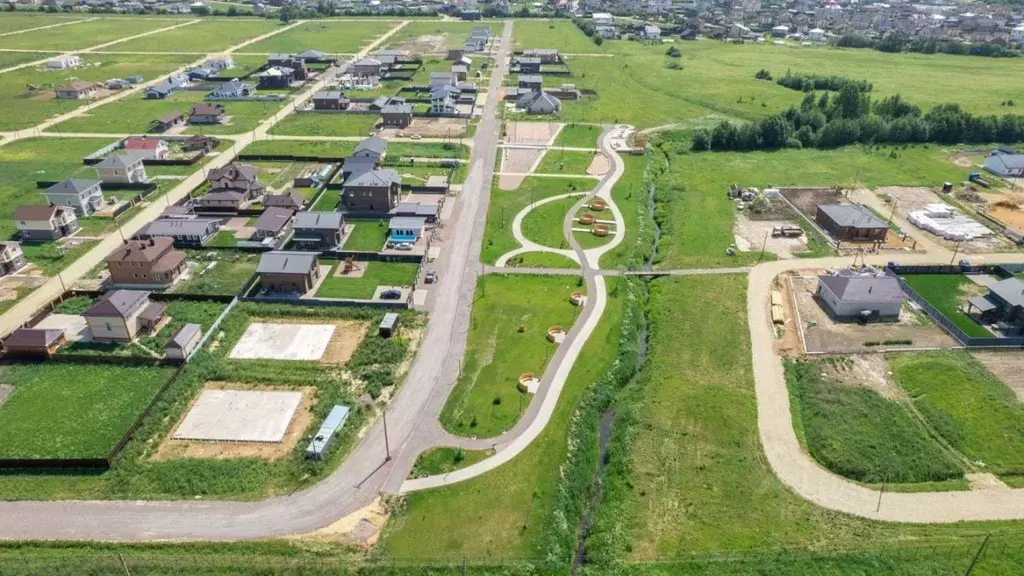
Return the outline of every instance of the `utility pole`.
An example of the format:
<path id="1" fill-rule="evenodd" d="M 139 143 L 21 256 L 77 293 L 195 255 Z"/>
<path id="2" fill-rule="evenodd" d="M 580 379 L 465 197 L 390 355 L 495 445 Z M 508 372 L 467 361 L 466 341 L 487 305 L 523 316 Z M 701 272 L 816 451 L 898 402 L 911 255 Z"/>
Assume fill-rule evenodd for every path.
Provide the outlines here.
<path id="1" fill-rule="evenodd" d="M 386 453 L 386 462 L 391 460 L 391 459 L 387 429 L 386 416 L 386 408 L 383 413 L 383 423 L 385 443 Z"/>
<path id="2" fill-rule="evenodd" d="M 889 219 L 888 224 L 891 226 L 894 216 L 895 211 L 898 203 L 898 201 L 894 196 L 893 201 L 893 206 Z"/>
<path id="3" fill-rule="evenodd" d="M 762 260 L 766 249 L 766 244 L 771 230 L 769 229 L 770 230 L 766 230 L 765 237 L 763 243 L 761 252 L 759 256 L 758 262 L 759 264 Z"/>
<path id="4" fill-rule="evenodd" d="M 960 245 L 962 241 L 957 241 L 953 255 L 950 262 L 951 265 L 955 262 L 958 251 L 960 247 Z"/>

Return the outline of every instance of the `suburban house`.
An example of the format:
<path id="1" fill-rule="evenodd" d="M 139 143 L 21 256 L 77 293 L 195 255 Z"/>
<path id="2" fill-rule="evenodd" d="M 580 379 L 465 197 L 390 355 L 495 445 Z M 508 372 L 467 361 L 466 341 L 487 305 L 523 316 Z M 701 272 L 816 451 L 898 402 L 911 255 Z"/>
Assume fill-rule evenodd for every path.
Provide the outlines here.
<path id="1" fill-rule="evenodd" d="M 115 341 L 128 342 L 133 340 L 141 333 L 152 333 L 161 327 L 167 318 L 165 304 L 150 301 L 149 292 L 134 290 L 115 290 L 105 294 L 82 314 L 95 341 Z"/>
<path id="2" fill-rule="evenodd" d="M 73 81 L 65 85 L 55 88 L 56 99 L 79 99 L 90 98 L 96 95 L 100 85 L 94 82 L 82 81 Z"/>
<path id="3" fill-rule="evenodd" d="M 130 240 L 113 252 L 105 261 L 113 285 L 123 288 L 143 287 L 149 289 L 167 289 L 176 282 L 184 268 L 185 254 L 173 248 L 174 240 L 168 237 L 151 237 L 144 240 Z"/>
<path id="4" fill-rule="evenodd" d="M 820 28 L 815 28 L 808 31 L 807 34 L 808 39 L 813 42 L 825 42 L 825 31 Z"/>
<path id="5" fill-rule="evenodd" d="M 5 276 L 16 272 L 25 267 L 28 263 L 24 257 L 22 248 L 17 242 L 5 242 L 0 244 L 0 276 Z"/>
<path id="6" fill-rule="evenodd" d="M 373 58 L 366 57 L 353 62 L 349 68 L 349 73 L 355 76 L 364 77 L 379 77 L 381 70 L 381 62 Z"/>
<path id="7" fill-rule="evenodd" d="M 430 223 L 436 222 L 439 217 L 441 208 L 441 204 L 409 201 L 402 201 L 391 212 L 392 217 L 414 217 L 423 218 Z"/>
<path id="8" fill-rule="evenodd" d="M 305 80 L 308 76 L 308 71 L 305 65 L 305 60 L 297 55 L 289 54 L 277 54 L 273 53 L 268 55 L 267 61 L 271 67 L 282 68 L 287 70 L 291 70 L 291 77 L 295 80 Z"/>
<path id="9" fill-rule="evenodd" d="M 288 68 L 279 66 L 275 66 L 265 70 L 258 74 L 259 88 L 263 89 L 282 90 L 288 89 L 295 78 L 295 72 L 292 68 Z"/>
<path id="10" fill-rule="evenodd" d="M 101 182 L 97 180 L 91 180 L 69 179 L 49 187 L 42 193 L 51 205 L 71 207 L 78 216 L 88 216 L 103 207 L 104 199 L 101 188 Z"/>
<path id="11" fill-rule="evenodd" d="M 76 67 L 81 65 L 81 58 L 77 55 L 68 55 L 66 56 L 61 56 L 51 59 L 46 62 L 46 67 L 50 69 L 64 69 Z"/>
<path id="12" fill-rule="evenodd" d="M 131 84 L 125 79 L 113 78 L 114 79 L 109 79 L 104 83 L 104 87 L 111 90 L 119 90 L 131 88 Z"/>
<path id="13" fill-rule="evenodd" d="M 184 124 L 185 120 L 183 112 L 178 111 L 173 111 L 152 122 L 153 130 L 163 132 L 180 125 Z"/>
<path id="14" fill-rule="evenodd" d="M 67 345 L 67 340 L 64 330 L 52 329 L 19 328 L 13 332 L 4 340 L 3 345 L 5 356 L 11 356 L 41 358 L 48 358 L 56 354 L 59 347 Z"/>
<path id="15" fill-rule="evenodd" d="M 351 176 L 345 181 L 342 196 L 342 204 L 347 211 L 352 212 L 386 213 L 393 209 L 397 204 L 400 193 L 401 183 L 400 175 L 393 169 L 376 169 Z"/>
<path id="16" fill-rule="evenodd" d="M 1000 150 L 996 150 L 989 155 L 985 161 L 985 168 L 994 174 L 1001 177 L 1024 177 L 1024 154 Z"/>
<path id="17" fill-rule="evenodd" d="M 463 58 L 465 51 L 460 48 L 450 48 L 447 53 L 446 60 L 453 61 L 459 61 Z"/>
<path id="18" fill-rule="evenodd" d="M 93 166 L 102 182 L 107 183 L 124 183 L 128 184 L 149 182 L 143 164 L 143 156 L 139 154 L 116 154 L 107 157 Z"/>
<path id="19" fill-rule="evenodd" d="M 178 89 L 187 88 L 190 84 L 188 77 L 184 75 L 174 75 L 148 88 L 145 93 L 145 99 L 165 99 Z"/>
<path id="20" fill-rule="evenodd" d="M 385 157 L 387 152 L 388 144 L 387 140 L 376 136 L 362 139 L 355 148 L 352 154 L 351 158 L 371 158 L 379 164 Z"/>
<path id="21" fill-rule="evenodd" d="M 174 245 L 178 247 L 205 245 L 220 230 L 220 220 L 212 218 L 185 218 L 169 216 L 159 218 L 145 225 L 136 233 L 135 238 L 141 240 L 168 238 L 172 240 Z"/>
<path id="22" fill-rule="evenodd" d="M 197 151 L 201 151 L 204 153 L 210 153 L 219 143 L 219 138 L 203 135 L 193 135 L 185 139 L 182 143 L 183 150 L 187 152 Z"/>
<path id="23" fill-rule="evenodd" d="M 251 96 L 256 93 L 256 85 L 244 83 L 237 80 L 230 81 L 221 83 L 212 91 L 206 97 L 210 99 L 226 99 L 243 98 Z"/>
<path id="24" fill-rule="evenodd" d="M 287 230 L 290 222 L 295 212 L 289 209 L 276 207 L 268 207 L 264 211 L 256 220 L 252 226 L 254 230 L 250 240 L 259 242 L 269 239 L 276 239 L 283 235 Z"/>
<path id="25" fill-rule="evenodd" d="M 304 294 L 312 289 L 320 279 L 320 272 L 317 252 L 281 251 L 271 251 L 263 254 L 257 267 L 256 273 L 259 277 L 262 290 L 268 292 L 286 292 Z"/>
<path id="26" fill-rule="evenodd" d="M 560 55 L 558 49 L 552 49 L 543 48 L 539 49 L 527 49 L 523 51 L 523 57 L 532 57 L 539 58 L 541 62 L 546 64 L 553 63 L 557 63 L 561 61 Z"/>
<path id="27" fill-rule="evenodd" d="M 218 72 L 211 67 L 207 66 L 202 66 L 188 71 L 187 75 L 190 80 L 205 80 L 211 77 L 216 76 Z"/>
<path id="28" fill-rule="evenodd" d="M 199 324 L 191 323 L 186 324 L 174 334 L 165 346 L 165 357 L 169 359 L 186 360 L 202 341 L 202 330 Z"/>
<path id="29" fill-rule="evenodd" d="M 315 110 L 347 110 L 350 104 L 350 100 L 344 96 L 342 91 L 330 90 L 319 91 L 314 94 L 312 98 Z"/>
<path id="30" fill-rule="evenodd" d="M 1006 336 L 1018 336 L 1024 333 L 1024 281 L 1014 276 L 989 285 L 990 292 L 986 295 L 976 296 L 968 299 L 968 314 L 977 314 L 980 320 L 986 323 L 996 323 L 1003 326 L 1002 332 Z"/>
<path id="31" fill-rule="evenodd" d="M 207 60 L 204 65 L 218 71 L 228 70 L 234 68 L 235 64 L 231 55 L 221 55 Z"/>
<path id="32" fill-rule="evenodd" d="M 841 275 L 819 275 L 819 282 L 815 295 L 819 301 L 833 318 L 841 320 L 898 320 L 901 307 L 906 298 L 897 278 L 889 276 L 859 275 Z"/>
<path id="33" fill-rule="evenodd" d="M 612 26 L 614 22 L 613 14 L 607 13 L 593 13 L 591 16 L 592 25 L 597 26 Z"/>
<path id="34" fill-rule="evenodd" d="M 43 242 L 55 240 L 72 234 L 79 229 L 77 217 L 73 209 L 66 206 L 59 206 L 23 205 L 16 209 L 13 216 L 14 221 L 22 242 Z"/>
<path id="35" fill-rule="evenodd" d="M 536 57 L 523 57 L 518 60 L 519 67 L 518 71 L 522 74 L 535 74 L 540 72 L 541 64 L 541 59 Z"/>
<path id="36" fill-rule="evenodd" d="M 303 250 L 323 250 L 334 249 L 342 242 L 344 223 L 344 216 L 339 212 L 300 212 L 295 215 L 292 227 L 294 231 L 293 241 L 296 247 Z"/>
<path id="37" fill-rule="evenodd" d="M 422 237 L 424 229 L 426 225 L 426 219 L 418 217 L 392 217 L 389 223 L 389 232 L 388 241 L 394 243 L 414 243 Z"/>
<path id="38" fill-rule="evenodd" d="M 383 107 L 392 104 L 403 104 L 408 103 L 404 97 L 384 96 L 380 96 L 373 100 L 369 105 L 369 109 L 372 111 L 381 111 Z"/>
<path id="39" fill-rule="evenodd" d="M 454 114 L 456 111 L 455 103 L 459 94 L 459 90 L 450 85 L 441 85 L 431 89 L 430 98 L 430 112 L 433 114 Z"/>
<path id="40" fill-rule="evenodd" d="M 431 72 L 429 78 L 429 83 L 431 90 L 444 86 L 455 85 L 459 79 L 451 72 Z"/>
<path id="41" fill-rule="evenodd" d="M 193 201 L 189 200 L 184 204 L 166 206 L 161 213 L 161 218 L 190 219 L 195 218 L 194 205 Z"/>
<path id="42" fill-rule="evenodd" d="M 450 72 L 456 77 L 457 81 L 463 81 L 467 80 L 468 74 L 468 66 L 461 64 L 453 64 L 450 69 Z"/>
<path id="43" fill-rule="evenodd" d="M 465 21 L 477 21 L 482 18 L 482 14 L 480 10 L 472 9 L 466 9 L 461 11 L 461 19 Z"/>
<path id="44" fill-rule="evenodd" d="M 202 124 L 220 124 L 225 122 L 226 118 L 226 112 L 224 106 L 219 104 L 198 104 L 191 107 L 189 113 L 189 123 L 193 125 Z"/>
<path id="45" fill-rule="evenodd" d="M 305 198 L 294 189 L 282 194 L 269 194 L 264 196 L 262 204 L 267 207 L 273 207 L 284 208 L 296 211 L 302 208 L 305 203 Z"/>
<path id="46" fill-rule="evenodd" d="M 242 193 L 247 200 L 253 200 L 265 194 L 266 188 L 264 184 L 259 181 L 256 168 L 250 165 L 233 162 L 226 166 L 209 172 L 207 179 L 210 183 L 211 191 L 236 191 Z"/>
<path id="47" fill-rule="evenodd" d="M 142 137 L 132 137 L 125 139 L 123 149 L 128 152 L 144 154 L 144 158 L 149 159 L 162 159 L 166 158 L 170 151 L 167 141 L 156 138 L 148 138 L 144 136 Z"/>
<path id="48" fill-rule="evenodd" d="M 816 222 L 836 239 L 842 241 L 867 241 L 884 242 L 888 232 L 888 226 L 877 217 L 867 208 L 858 204 L 836 204 L 834 205 L 821 205 L 817 206 Z"/>
<path id="49" fill-rule="evenodd" d="M 231 211 L 236 211 L 243 208 L 244 204 L 252 200 L 247 198 L 245 194 L 232 190 L 225 190 L 221 191 L 210 191 L 197 199 L 197 207 L 201 209 L 207 209 Z"/>
<path id="50" fill-rule="evenodd" d="M 518 78 L 518 87 L 522 89 L 527 89 L 539 92 L 542 90 L 543 78 L 541 75 L 525 75 L 521 74 Z"/>
<path id="51" fill-rule="evenodd" d="M 543 92 L 534 92 L 532 91 L 519 97 L 516 102 L 516 109 L 532 114 L 552 114 L 560 110 L 560 101 L 555 97 Z"/>
<path id="52" fill-rule="evenodd" d="M 390 104 L 383 107 L 381 112 L 382 116 L 382 123 L 384 128 L 393 128 L 402 129 L 407 127 L 411 124 L 413 116 L 411 104 Z"/>
<path id="53" fill-rule="evenodd" d="M 328 58 L 326 53 L 312 49 L 308 49 L 294 56 L 306 62 L 316 63 L 333 62 L 337 60 Z"/>
<path id="54" fill-rule="evenodd" d="M 660 40 L 661 36 L 661 30 L 658 26 L 650 25 L 645 25 L 641 33 L 641 37 L 646 40 L 651 41 L 655 41 Z"/>
<path id="55" fill-rule="evenodd" d="M 345 159 L 341 171 L 342 180 L 343 182 L 354 176 L 379 168 L 380 164 L 377 159 L 370 157 L 350 157 Z"/>

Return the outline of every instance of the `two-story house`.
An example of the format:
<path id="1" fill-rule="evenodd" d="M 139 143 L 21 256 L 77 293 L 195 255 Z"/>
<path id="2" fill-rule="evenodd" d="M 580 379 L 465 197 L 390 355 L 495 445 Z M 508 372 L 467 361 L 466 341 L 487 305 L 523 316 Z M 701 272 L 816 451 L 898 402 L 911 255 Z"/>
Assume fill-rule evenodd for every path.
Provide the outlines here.
<path id="1" fill-rule="evenodd" d="M 296 248 L 303 250 L 327 250 L 336 248 L 342 242 L 344 225 L 344 216 L 339 212 L 300 212 L 295 215 L 292 227 L 294 231 L 293 242 Z"/>
<path id="2" fill-rule="evenodd" d="M 185 218 L 169 216 L 160 218 L 146 225 L 135 235 L 135 239 L 144 240 L 164 237 L 171 238 L 175 246 L 179 247 L 188 246 L 203 246 L 220 230 L 220 220 L 213 218 Z"/>
<path id="3" fill-rule="evenodd" d="M 55 240 L 72 234 L 80 228 L 75 212 L 72 208 L 65 206 L 24 205 L 17 208 L 14 213 L 13 218 L 22 242 L 43 242 Z"/>
<path id="4" fill-rule="evenodd" d="M 168 237 L 151 237 L 145 240 L 130 240 L 113 252 L 105 261 L 113 285 L 122 288 L 141 287 L 149 289 L 161 289 L 168 288 L 176 282 L 184 268 L 185 262 L 185 254 L 173 248 L 174 240 Z"/>
<path id="5" fill-rule="evenodd" d="M 15 242 L 5 242 L 0 244 L 0 276 L 5 276 L 16 272 L 27 265 L 27 261 L 24 256 L 21 246 Z"/>
<path id="6" fill-rule="evenodd" d="M 152 333 L 162 326 L 167 319 L 165 304 L 150 301 L 150 292 L 133 290 L 115 290 L 105 294 L 82 314 L 85 319 L 93 340 L 98 341 L 108 341 L 129 342 L 133 340 L 141 333 Z"/>
<path id="7" fill-rule="evenodd" d="M 102 182 L 107 183 L 144 183 L 148 181 L 143 162 L 143 156 L 139 154 L 118 154 L 109 156 L 93 166 Z"/>
<path id="8" fill-rule="evenodd" d="M 88 216 L 102 208 L 104 201 L 100 181 L 94 180 L 69 179 L 47 188 L 42 194 L 51 205 L 71 207 L 78 216 Z"/>
<path id="9" fill-rule="evenodd" d="M 394 169 L 375 169 L 351 176 L 344 183 L 342 202 L 347 211 L 358 213 L 387 213 L 397 205 L 400 194 L 401 178 Z"/>

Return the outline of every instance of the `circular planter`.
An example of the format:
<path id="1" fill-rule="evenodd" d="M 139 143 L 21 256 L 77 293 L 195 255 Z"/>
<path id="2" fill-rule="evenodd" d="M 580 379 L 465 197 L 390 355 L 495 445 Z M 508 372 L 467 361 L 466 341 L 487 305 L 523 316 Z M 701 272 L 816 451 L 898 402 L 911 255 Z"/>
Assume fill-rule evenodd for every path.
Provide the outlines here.
<path id="1" fill-rule="evenodd" d="M 604 200 L 600 199 L 594 199 L 589 206 L 591 210 L 598 211 L 598 212 L 603 211 L 607 209 L 607 204 Z"/>
<path id="2" fill-rule="evenodd" d="M 582 291 L 574 291 L 570 296 L 570 303 L 578 306 L 584 304 L 585 297 Z"/>
<path id="3" fill-rule="evenodd" d="M 535 376 L 535 374 L 531 372 L 527 372 L 520 375 L 517 387 L 520 392 L 527 393 L 532 392 L 531 387 L 534 391 L 539 383 L 539 382 Z"/>
<path id="4" fill-rule="evenodd" d="M 556 343 L 566 334 L 563 328 L 559 326 L 553 326 L 547 330 L 547 339 L 551 342 Z"/>
<path id="5" fill-rule="evenodd" d="M 597 218 L 593 214 L 589 213 L 585 213 L 577 219 L 580 224 L 587 225 L 593 224 Z"/>
<path id="6" fill-rule="evenodd" d="M 609 227 L 604 224 L 595 224 L 592 228 L 592 235 L 599 237 L 604 237 L 608 236 L 609 232 Z"/>

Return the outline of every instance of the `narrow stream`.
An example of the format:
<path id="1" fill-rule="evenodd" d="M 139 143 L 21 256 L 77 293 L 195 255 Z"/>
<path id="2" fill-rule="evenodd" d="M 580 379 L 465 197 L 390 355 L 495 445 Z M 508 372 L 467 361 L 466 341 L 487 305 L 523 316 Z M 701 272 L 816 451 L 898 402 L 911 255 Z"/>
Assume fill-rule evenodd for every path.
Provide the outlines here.
<path id="1" fill-rule="evenodd" d="M 654 227 L 652 247 L 651 252 L 648 258 L 644 263 L 643 270 L 648 271 L 653 270 L 653 265 L 661 235 L 661 225 L 654 219 L 655 209 L 655 194 L 656 188 L 653 183 L 649 185 L 648 198 L 648 216 Z"/>

